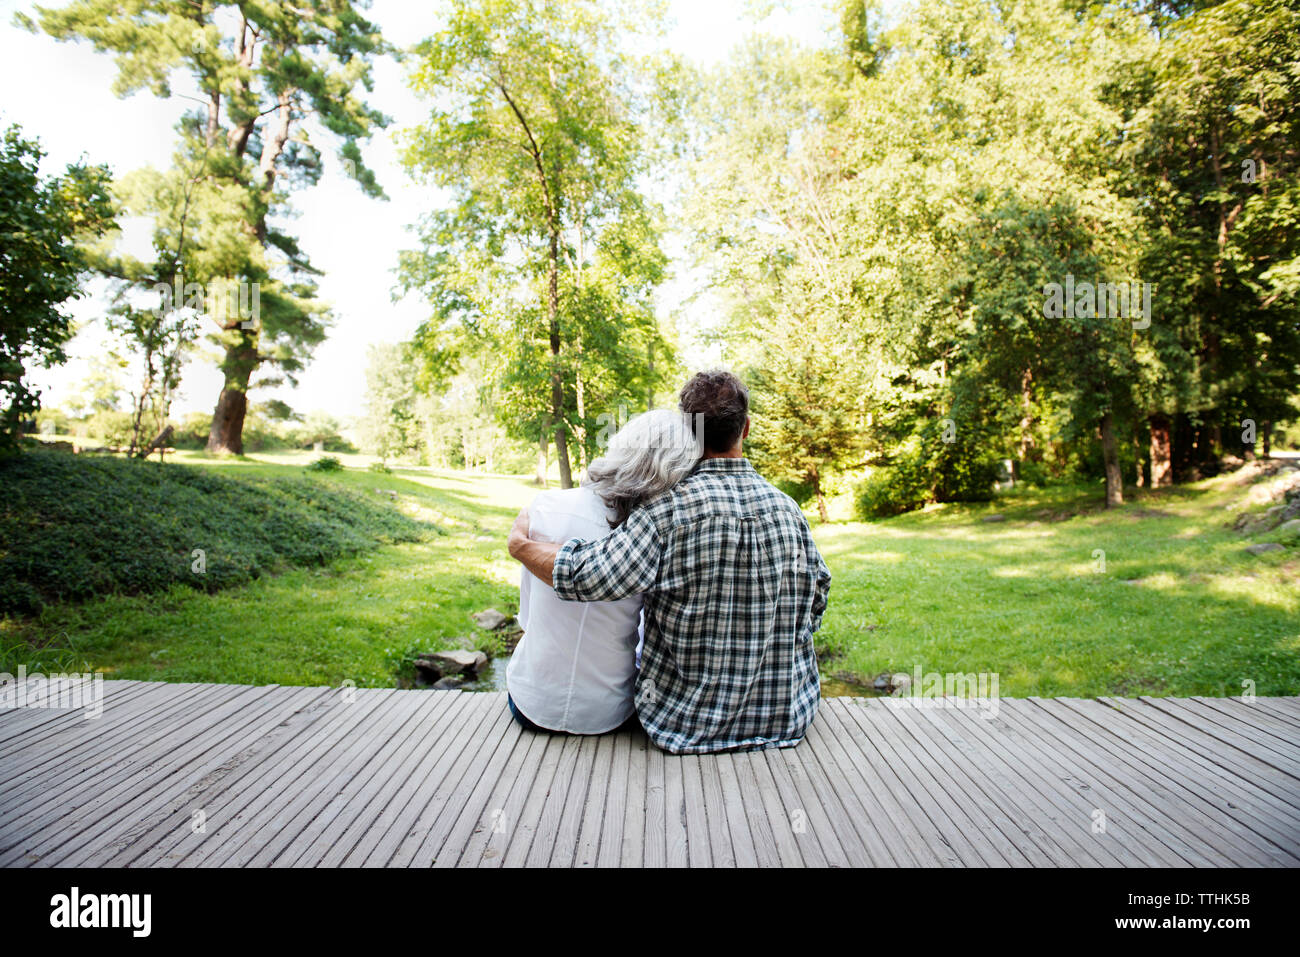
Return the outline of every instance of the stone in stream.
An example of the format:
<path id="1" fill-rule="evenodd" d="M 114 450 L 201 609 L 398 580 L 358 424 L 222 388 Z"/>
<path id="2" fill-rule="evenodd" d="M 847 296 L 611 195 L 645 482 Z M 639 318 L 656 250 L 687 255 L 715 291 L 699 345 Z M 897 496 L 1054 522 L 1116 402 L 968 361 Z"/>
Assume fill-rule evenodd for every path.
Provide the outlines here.
<path id="1" fill-rule="evenodd" d="M 474 677 L 487 666 L 488 658 L 484 652 L 465 650 L 449 650 L 418 655 L 415 660 L 415 667 L 421 672 L 438 679 L 445 679 L 452 676 Z"/>
<path id="2" fill-rule="evenodd" d="M 465 683 L 465 677 L 458 675 L 441 678 L 431 686 L 432 690 L 456 690 Z"/>
<path id="3" fill-rule="evenodd" d="M 512 619 L 495 609 L 490 608 L 471 615 L 472 618 L 479 627 L 489 631 L 497 630 Z"/>
<path id="4" fill-rule="evenodd" d="M 1244 550 L 1250 554 L 1255 555 L 1284 550 L 1284 546 L 1279 543 L 1261 543 L 1249 546 Z"/>

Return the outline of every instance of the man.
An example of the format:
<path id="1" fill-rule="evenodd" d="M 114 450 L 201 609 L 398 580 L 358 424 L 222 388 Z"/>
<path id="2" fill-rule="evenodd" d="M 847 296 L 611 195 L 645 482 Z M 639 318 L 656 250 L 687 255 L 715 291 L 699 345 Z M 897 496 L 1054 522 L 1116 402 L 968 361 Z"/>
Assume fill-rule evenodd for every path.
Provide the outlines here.
<path id="1" fill-rule="evenodd" d="M 703 458 L 695 470 L 673 488 L 633 510 L 624 524 L 600 541 L 569 540 L 562 545 L 529 540 L 527 512 L 522 512 L 509 536 L 509 552 L 565 601 L 609 601 L 644 592 L 645 638 L 635 697 L 638 719 L 656 746 L 675 754 L 797 746 L 815 714 L 821 690 L 812 639 L 826 608 L 830 577 L 799 506 L 759 476 L 743 455 L 742 445 L 749 432 L 748 392 L 731 373 L 716 371 L 697 374 L 681 390 L 680 409 L 702 425 Z"/>

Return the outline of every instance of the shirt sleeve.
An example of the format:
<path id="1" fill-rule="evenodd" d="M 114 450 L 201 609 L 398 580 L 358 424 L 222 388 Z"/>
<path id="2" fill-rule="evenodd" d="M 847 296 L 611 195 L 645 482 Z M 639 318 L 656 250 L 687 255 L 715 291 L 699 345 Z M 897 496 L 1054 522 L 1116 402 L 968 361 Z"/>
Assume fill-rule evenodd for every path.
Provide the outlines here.
<path id="1" fill-rule="evenodd" d="M 563 544 L 555 558 L 552 576 L 556 595 L 564 601 L 612 601 L 648 591 L 657 581 L 662 555 L 662 544 L 653 519 L 643 510 L 635 510 L 623 525 L 604 538 L 594 541 L 571 539 Z"/>
<path id="2" fill-rule="evenodd" d="M 817 577 L 811 611 L 810 627 L 812 632 L 816 632 L 820 627 L 824 613 L 827 607 L 831 579 L 831 575 L 812 537 L 810 529 L 805 525 L 805 546 L 812 555 L 816 556 L 817 572 Z"/>

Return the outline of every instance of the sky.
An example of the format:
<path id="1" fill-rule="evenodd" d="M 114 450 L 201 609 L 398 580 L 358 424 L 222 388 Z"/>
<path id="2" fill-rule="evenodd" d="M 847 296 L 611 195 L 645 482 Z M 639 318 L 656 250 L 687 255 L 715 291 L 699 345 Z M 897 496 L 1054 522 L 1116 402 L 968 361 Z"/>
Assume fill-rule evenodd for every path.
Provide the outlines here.
<path id="1" fill-rule="evenodd" d="M 375 90 L 368 102 L 393 118 L 392 126 L 374 136 L 365 153 L 390 201 L 371 200 L 341 174 L 331 150 L 325 146 L 326 169 L 318 185 L 294 195 L 298 216 L 290 226 L 315 267 L 321 269 L 320 293 L 336 314 L 327 339 L 316 348 L 297 385 L 259 389 L 250 394 L 253 403 L 279 397 L 301 414 L 322 410 L 346 423 L 363 412 L 367 345 L 407 339 L 428 313 L 417 297 L 391 300 L 398 252 L 414 243 L 407 226 L 441 200 L 433 190 L 411 184 L 397 161 L 393 134 L 420 121 L 423 108 L 404 83 L 404 68 L 386 57 L 375 64 Z M 57 173 L 78 158 L 109 165 L 116 176 L 144 166 L 168 167 L 175 144 L 174 122 L 196 103 L 183 98 L 185 84 L 178 80 L 172 99 L 161 100 L 144 91 L 122 99 L 110 92 L 116 69 L 111 54 L 97 54 L 88 44 L 60 43 L 42 34 L 32 34 L 12 25 L 15 11 L 31 12 L 32 4 L 0 0 L 0 128 L 15 122 L 47 152 L 42 172 Z M 748 16 L 746 0 L 670 0 L 669 48 L 701 64 L 715 63 L 754 30 L 787 35 L 814 44 L 824 39 L 828 15 L 822 0 L 791 0 L 758 22 Z M 30 370 L 29 381 L 43 390 L 43 406 L 56 407 L 78 392 L 88 372 L 87 359 L 106 350 L 108 335 L 102 323 L 105 283 L 94 281 L 91 296 L 70 305 L 79 330 L 68 348 L 71 361 L 59 367 Z M 376 0 L 368 12 L 390 42 L 405 47 L 437 29 L 430 2 L 406 0 Z M 212 410 L 222 384 L 213 347 L 204 343 L 186 368 L 172 414 Z M 675 279 L 660 289 L 659 308 L 666 314 L 679 306 L 696 281 L 679 261 Z M 148 223 L 125 223 L 122 247 L 144 257 L 150 252 Z M 705 352 L 687 353 L 686 363 L 697 367 L 711 360 Z M 708 305 L 707 297 L 691 306 L 700 322 Z M 684 325 L 694 321 L 687 309 Z"/>

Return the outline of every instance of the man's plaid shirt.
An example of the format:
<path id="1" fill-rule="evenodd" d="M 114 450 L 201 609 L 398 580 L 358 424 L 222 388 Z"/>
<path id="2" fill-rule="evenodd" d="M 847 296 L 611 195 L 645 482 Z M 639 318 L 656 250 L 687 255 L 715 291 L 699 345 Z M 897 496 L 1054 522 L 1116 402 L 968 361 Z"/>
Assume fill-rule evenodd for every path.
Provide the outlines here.
<path id="1" fill-rule="evenodd" d="M 555 592 L 563 600 L 606 601 L 644 592 L 645 640 L 635 699 L 639 718 L 655 745 L 675 754 L 796 746 L 815 715 L 820 689 L 812 636 L 819 626 L 827 603 L 830 574 L 813 541 L 807 521 L 794 501 L 761 478 L 745 458 L 708 458 L 674 488 L 637 508 L 620 528 L 599 541 L 568 540 L 557 553 L 553 574 Z"/>

